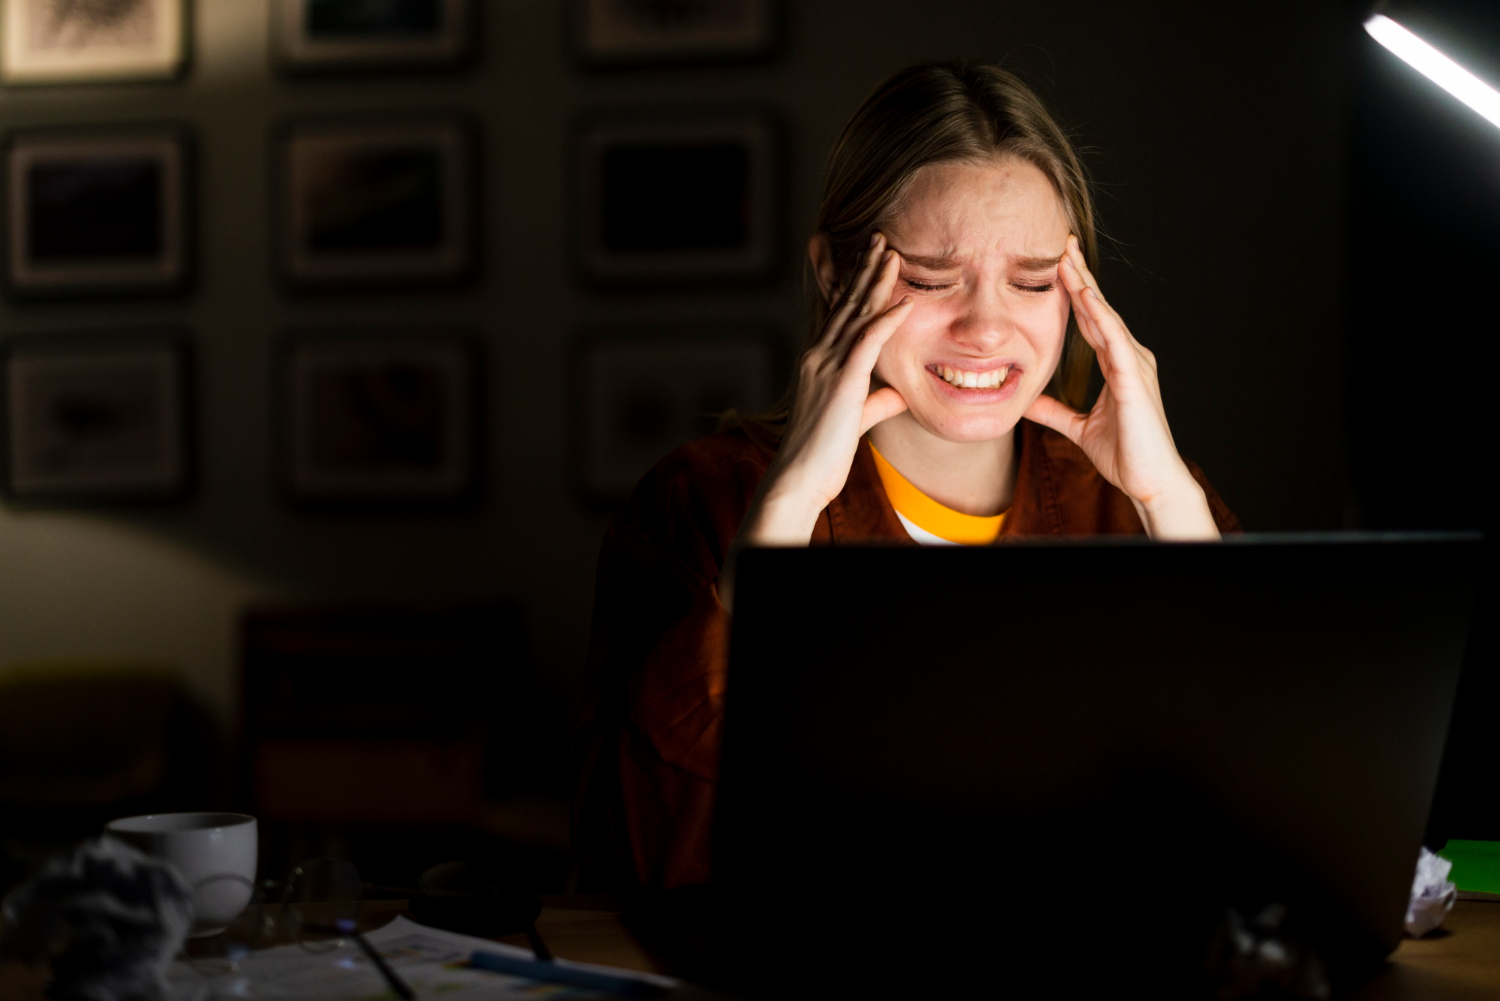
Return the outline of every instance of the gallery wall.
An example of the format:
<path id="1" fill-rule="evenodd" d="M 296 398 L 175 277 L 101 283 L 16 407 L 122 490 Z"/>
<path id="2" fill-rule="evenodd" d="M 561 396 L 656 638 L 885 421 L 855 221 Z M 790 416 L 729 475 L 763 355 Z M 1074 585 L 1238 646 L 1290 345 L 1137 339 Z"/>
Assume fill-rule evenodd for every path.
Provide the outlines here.
<path id="1" fill-rule="evenodd" d="M 483 0 L 477 59 L 461 72 L 294 80 L 277 75 L 268 54 L 268 0 L 197 0 L 188 73 L 177 82 L 0 89 L 0 127 L 173 120 L 196 130 L 199 211 L 196 286 L 180 299 L 4 303 L 0 323 L 5 336 L 162 324 L 190 329 L 195 349 L 197 484 L 187 500 L 159 506 L 87 506 L 8 502 L 0 507 L 0 663 L 74 657 L 142 657 L 177 663 L 223 720 L 234 718 L 235 622 L 247 601 L 514 599 L 525 613 L 537 678 L 556 720 L 565 717 L 585 656 L 595 555 L 609 512 L 579 495 L 576 472 L 577 344 L 581 332 L 619 327 L 774 332 L 790 355 L 806 312 L 799 255 L 815 205 L 821 163 L 842 122 L 881 77 L 916 59 L 1001 58 L 1036 84 L 1087 150 L 1110 243 L 1100 275 L 1105 292 L 1159 359 L 1166 403 L 1180 449 L 1200 464 L 1250 529 L 1338 528 L 1347 522 L 1343 412 L 1343 72 L 1359 27 L 1335 1 L 1269 3 L 1258 21 L 1205 12 L 1203 4 L 960 0 L 788 0 L 782 49 L 769 61 L 676 68 L 585 70 L 570 52 L 563 7 L 557 0 Z M 580 281 L 570 256 L 569 152 L 572 125 L 583 112 L 681 103 L 773 107 L 784 124 L 786 195 L 774 278 L 730 289 L 600 289 Z M 455 324 L 474 331 L 482 349 L 482 491 L 476 504 L 438 511 L 319 511 L 290 506 L 278 478 L 272 369 L 280 336 L 290 327 L 373 324 Z M 478 279 L 455 289 L 293 296 L 272 274 L 270 139 L 291 115 L 462 110 L 479 129 Z"/>

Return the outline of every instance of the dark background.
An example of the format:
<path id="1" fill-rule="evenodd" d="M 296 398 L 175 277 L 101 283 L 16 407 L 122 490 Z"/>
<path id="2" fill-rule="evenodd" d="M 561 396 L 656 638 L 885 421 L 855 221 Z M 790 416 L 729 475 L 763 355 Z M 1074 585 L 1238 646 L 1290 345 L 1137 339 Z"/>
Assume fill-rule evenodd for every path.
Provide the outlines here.
<path id="1" fill-rule="evenodd" d="M 756 64 L 600 71 L 582 68 L 568 48 L 563 6 L 555 0 L 484 0 L 478 60 L 457 74 L 288 80 L 272 72 L 265 0 L 202 0 L 195 7 L 192 70 L 179 83 L 13 88 L 0 92 L 0 126 L 10 127 L 167 119 L 191 123 L 199 135 L 199 283 L 181 300 L 0 305 L 5 334 L 173 323 L 196 331 L 200 486 L 190 502 L 162 510 L 87 510 L 0 506 L 0 665 L 71 658 L 143 658 L 175 664 L 222 733 L 233 734 L 239 718 L 237 622 L 250 602 L 407 601 L 516 602 L 521 612 L 540 737 L 557 763 L 586 648 L 594 561 L 608 513 L 582 504 L 571 487 L 569 343 L 585 325 L 771 324 L 794 352 L 805 315 L 802 255 L 825 157 L 843 122 L 878 80 L 911 61 L 956 57 L 999 60 L 1034 84 L 1075 137 L 1097 182 L 1105 240 L 1103 290 L 1160 361 L 1164 398 L 1180 450 L 1199 463 L 1250 531 L 1489 525 L 1486 423 L 1495 225 L 1500 222 L 1500 133 L 1377 48 L 1359 27 L 1366 7 L 1341 0 L 1274 0 L 1247 8 L 1174 0 L 1121 4 L 1112 0 L 790 0 L 779 56 Z M 783 266 L 772 283 L 729 290 L 606 292 L 586 288 L 568 260 L 568 134 L 582 112 L 679 102 L 777 106 L 786 124 L 788 178 Z M 288 326 L 435 321 L 473 325 L 484 345 L 486 492 L 474 508 L 436 513 L 313 513 L 290 509 L 276 486 L 271 368 L 277 334 Z M 292 297 L 277 288 L 271 264 L 269 137 L 291 114 L 466 109 L 481 125 L 482 267 L 474 285 L 451 291 Z M 544 781 L 557 818 L 567 769 L 557 766 Z"/>
<path id="2" fill-rule="evenodd" d="M 1478 529 L 1494 534 L 1497 506 L 1492 487 L 1494 395 L 1488 384 L 1500 328 L 1489 304 L 1500 262 L 1500 131 L 1375 45 L 1360 45 L 1357 51 L 1349 111 L 1348 337 L 1349 449 L 1361 524 L 1378 529 Z M 1473 634 L 1427 841 L 1437 847 L 1451 837 L 1500 839 L 1500 802 L 1488 790 L 1499 761 L 1490 710 L 1500 699 L 1500 679 L 1495 668 L 1493 543 L 1487 543 Z M 1469 0 L 1430 0 L 1421 4 L 1394 4 L 1389 12 L 1489 81 L 1500 80 L 1500 6 Z"/>

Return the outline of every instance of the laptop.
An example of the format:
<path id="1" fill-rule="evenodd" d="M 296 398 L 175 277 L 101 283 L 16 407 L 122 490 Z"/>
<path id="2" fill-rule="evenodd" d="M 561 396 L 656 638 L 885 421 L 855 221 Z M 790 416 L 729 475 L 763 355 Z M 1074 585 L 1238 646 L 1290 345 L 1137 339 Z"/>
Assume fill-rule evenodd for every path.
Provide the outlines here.
<path id="1" fill-rule="evenodd" d="M 974 548 L 828 548 L 747 550 L 739 560 L 713 852 L 714 917 L 708 937 L 721 984 L 768 994 L 960 990 L 988 996 L 1024 986 L 1070 997 L 1136 983 L 1162 996 L 1197 996 L 1243 988 L 1247 957 L 1266 943 L 1287 957 L 1285 977 L 1326 978 L 1337 993 L 1367 977 L 1398 944 L 1469 629 L 1479 538 L 1467 535 L 1247 536 L 1216 544 L 1158 544 L 1134 540 L 1084 540 Z"/>

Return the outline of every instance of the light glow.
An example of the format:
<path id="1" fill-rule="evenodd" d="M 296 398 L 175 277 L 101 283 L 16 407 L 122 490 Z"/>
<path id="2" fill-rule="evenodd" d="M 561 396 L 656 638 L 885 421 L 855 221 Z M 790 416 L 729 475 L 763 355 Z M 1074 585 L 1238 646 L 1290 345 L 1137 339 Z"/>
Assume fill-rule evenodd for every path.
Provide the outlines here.
<path id="1" fill-rule="evenodd" d="M 1365 30 L 1379 43 L 1493 124 L 1500 128 L 1500 92 L 1467 70 L 1403 26 L 1384 15 L 1375 14 L 1364 22 Z"/>

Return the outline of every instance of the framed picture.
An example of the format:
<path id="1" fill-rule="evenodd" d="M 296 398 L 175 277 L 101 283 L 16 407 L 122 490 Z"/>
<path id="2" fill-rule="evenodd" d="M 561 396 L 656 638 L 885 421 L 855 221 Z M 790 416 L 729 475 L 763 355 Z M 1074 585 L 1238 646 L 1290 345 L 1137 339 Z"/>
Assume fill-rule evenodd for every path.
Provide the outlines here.
<path id="1" fill-rule="evenodd" d="M 133 80 L 158 80 L 174 78 L 185 69 L 188 33 L 187 0 L 3 0 L 3 55 L 0 77 L 6 84 L 46 84 Z"/>
<path id="2" fill-rule="evenodd" d="M 457 66 L 468 59 L 474 48 L 477 8 L 473 0 L 272 0 L 273 49 L 282 70 L 292 73 L 443 68 Z"/>
<path id="3" fill-rule="evenodd" d="M 735 113 L 668 112 L 641 117 L 593 116 L 580 123 L 575 144 L 575 244 L 580 270 L 585 279 L 604 285 L 660 285 L 757 281 L 771 276 L 777 263 L 781 193 L 779 128 L 767 114 L 748 111 Z"/>
<path id="4" fill-rule="evenodd" d="M 575 474 L 584 496 L 602 504 L 622 500 L 649 469 L 677 446 L 715 431 L 721 415 L 732 407 L 749 414 L 768 408 L 780 391 L 779 340 L 766 330 L 661 330 L 651 331 L 601 331 L 582 335 L 574 346 L 578 396 L 574 404 Z"/>
<path id="5" fill-rule="evenodd" d="M 780 32 L 780 3 L 776 0 L 571 0 L 574 47 L 583 62 L 597 66 L 620 66 L 656 63 L 750 60 L 773 55 Z"/>
<path id="6" fill-rule="evenodd" d="M 466 119 L 443 114 L 416 118 L 378 119 L 312 119 L 295 122 L 286 129 L 277 146 L 280 233 L 278 238 L 280 270 L 289 287 L 303 290 L 456 284 L 473 276 L 476 263 L 477 208 L 474 130 Z"/>
<path id="7" fill-rule="evenodd" d="M 310 506 L 346 506 L 456 504 L 475 498 L 479 482 L 479 370 L 476 342 L 456 331 L 410 329 L 308 332 L 290 334 L 284 344 L 280 388 L 287 486 L 293 502 Z"/>
<path id="8" fill-rule="evenodd" d="M 4 484 L 6 492 L 14 499 L 134 502 L 169 501 L 185 497 L 192 484 L 190 352 L 186 335 L 169 331 L 31 336 L 12 338 L 3 348 Z"/>
<path id="9" fill-rule="evenodd" d="M 4 146 L 6 281 L 8 291 L 15 297 L 72 297 L 94 295 L 166 294 L 184 290 L 191 280 L 191 140 L 186 129 L 170 125 L 62 130 L 22 130 L 9 134 Z"/>

